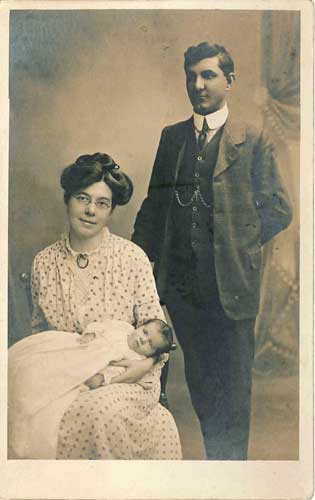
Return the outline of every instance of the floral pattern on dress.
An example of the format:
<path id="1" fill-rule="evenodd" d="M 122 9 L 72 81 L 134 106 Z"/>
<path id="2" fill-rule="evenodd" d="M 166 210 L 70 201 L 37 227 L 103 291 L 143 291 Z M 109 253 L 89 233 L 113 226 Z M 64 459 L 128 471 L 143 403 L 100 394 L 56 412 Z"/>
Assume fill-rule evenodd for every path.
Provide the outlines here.
<path id="1" fill-rule="evenodd" d="M 112 234 L 105 228 L 102 242 L 98 249 L 88 254 L 89 266 L 83 270 L 76 265 L 77 253 L 72 250 L 66 235 L 39 253 L 34 260 L 32 270 L 32 290 L 33 304 L 32 327 L 33 333 L 48 330 L 72 331 L 82 333 L 88 323 L 110 319 L 121 320 L 137 326 L 144 320 L 154 318 L 165 319 L 159 300 L 150 262 L 141 248 L 127 240 Z M 181 448 L 177 429 L 172 415 L 159 404 L 161 363 L 156 364 L 141 380 L 151 383 L 151 390 L 141 386 L 141 381 L 136 384 L 114 384 L 80 394 L 65 413 L 59 428 L 58 459 L 181 459 Z"/>

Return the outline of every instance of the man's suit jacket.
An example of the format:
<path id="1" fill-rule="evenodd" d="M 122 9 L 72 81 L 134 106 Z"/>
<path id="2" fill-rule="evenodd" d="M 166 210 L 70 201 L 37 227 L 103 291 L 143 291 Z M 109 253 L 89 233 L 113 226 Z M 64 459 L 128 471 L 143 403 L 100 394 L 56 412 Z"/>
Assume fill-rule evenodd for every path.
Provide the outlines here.
<path id="1" fill-rule="evenodd" d="M 271 147 L 262 134 L 240 121 L 234 123 L 229 117 L 223 131 L 213 178 L 213 202 L 214 248 L 216 275 L 221 303 L 227 315 L 236 320 L 252 318 L 257 315 L 259 303 L 261 265 L 261 247 L 275 235 L 288 226 L 291 220 L 291 211 L 287 196 L 281 184 Z M 162 300 L 164 300 L 170 262 L 170 212 L 173 204 L 176 182 L 184 155 L 189 132 L 193 126 L 193 118 L 165 128 L 162 133 L 151 177 L 148 193 L 137 216 L 132 240 L 144 249 L 150 259 L 155 262 L 155 271 L 158 291 Z"/>

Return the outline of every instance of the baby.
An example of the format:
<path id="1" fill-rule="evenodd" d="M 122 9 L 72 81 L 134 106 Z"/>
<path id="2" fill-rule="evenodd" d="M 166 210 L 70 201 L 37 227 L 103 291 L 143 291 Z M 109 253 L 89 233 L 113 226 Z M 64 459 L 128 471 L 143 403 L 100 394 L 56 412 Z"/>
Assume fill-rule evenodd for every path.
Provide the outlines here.
<path id="1" fill-rule="evenodd" d="M 101 322 L 90 323 L 82 334 L 63 331 L 47 331 L 34 334 L 19 341 L 9 348 L 9 381 L 11 398 L 22 407 L 33 413 L 64 394 L 76 388 L 80 390 L 95 389 L 104 384 L 128 382 L 123 360 L 140 359 L 147 357 L 158 357 L 162 354 L 171 351 L 173 344 L 173 337 L 171 328 L 163 321 L 158 319 L 147 320 L 136 328 L 124 321 L 118 320 L 106 319 Z M 111 366 L 114 362 L 119 366 Z"/>
<path id="2" fill-rule="evenodd" d="M 123 322 L 115 322 L 111 333 L 115 333 L 113 340 L 117 346 L 119 338 L 119 329 L 125 336 L 125 345 L 121 345 L 123 358 L 134 359 L 143 359 L 143 357 L 157 357 L 174 349 L 176 346 L 173 342 L 173 338 L 172 329 L 163 321 L 159 319 L 150 319 L 142 323 L 139 327 L 135 328 L 128 324 Z M 90 323 L 78 341 L 81 344 L 87 344 L 101 338 L 105 339 L 109 337 L 108 324 L 106 329 L 106 323 Z M 86 380 L 84 383 L 90 390 L 112 383 L 121 383 L 125 382 L 125 374 L 123 373 L 109 378 L 105 380 L 106 368 Z M 123 329 L 116 328 L 121 325 Z M 114 359 L 110 364 L 115 363 Z"/>

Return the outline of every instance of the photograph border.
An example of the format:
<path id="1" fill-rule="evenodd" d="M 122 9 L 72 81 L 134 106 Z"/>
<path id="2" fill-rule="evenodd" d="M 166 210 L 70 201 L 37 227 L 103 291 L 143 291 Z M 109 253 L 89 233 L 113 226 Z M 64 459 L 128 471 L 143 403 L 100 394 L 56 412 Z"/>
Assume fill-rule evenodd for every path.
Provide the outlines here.
<path id="1" fill-rule="evenodd" d="M 1 81 L 0 106 L 4 113 L 1 121 L 0 150 L 1 159 L 0 178 L 3 191 L 0 202 L 1 212 L 1 227 L 0 250 L 1 257 L 0 314 L 1 345 L 0 350 L 0 394 L 2 403 L 0 409 L 0 498 L 23 499 L 127 499 L 242 499 L 298 499 L 311 498 L 313 490 L 313 260 L 313 219 L 314 215 L 313 196 L 313 139 L 314 133 L 313 110 L 313 4 L 308 1 L 273 1 L 261 0 L 254 3 L 247 1 L 210 1 L 204 2 L 132 1 L 118 2 L 90 1 L 5 1 L 0 4 L 0 40 L 3 77 Z M 9 93 L 8 86 L 9 64 L 9 15 L 11 10 L 27 10 L 160 9 L 215 9 L 226 10 L 299 10 L 301 14 L 301 115 L 300 182 L 301 221 L 300 232 L 300 450 L 299 461 L 257 461 L 235 462 L 197 461 L 40 461 L 27 460 L 23 461 L 7 460 L 7 408 L 7 340 L 6 336 L 8 320 L 7 278 L 8 274 L 8 175 L 9 153 Z"/>

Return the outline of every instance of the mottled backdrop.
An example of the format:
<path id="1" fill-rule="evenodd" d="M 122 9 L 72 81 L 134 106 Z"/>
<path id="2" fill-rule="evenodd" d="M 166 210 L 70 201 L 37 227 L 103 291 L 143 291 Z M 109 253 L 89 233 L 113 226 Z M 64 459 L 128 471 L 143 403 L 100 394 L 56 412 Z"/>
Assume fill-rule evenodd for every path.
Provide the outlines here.
<path id="1" fill-rule="evenodd" d="M 187 47 L 204 40 L 220 43 L 230 50 L 235 60 L 237 79 L 231 97 L 231 106 L 253 121 L 257 121 L 257 108 L 254 102 L 255 91 L 260 83 L 260 28 L 262 12 L 258 11 L 240 11 L 112 10 L 86 11 L 11 11 L 10 22 L 10 258 L 12 301 L 17 302 L 14 331 L 9 335 L 15 339 L 24 335 L 16 315 L 24 314 L 24 296 L 20 294 L 19 273 L 28 272 L 35 253 L 58 238 L 66 222 L 59 180 L 61 169 L 82 153 L 108 152 L 134 180 L 135 195 L 127 207 L 116 209 L 111 226 L 113 231 L 128 238 L 131 234 L 135 215 L 145 194 L 162 126 L 190 117 L 191 109 L 186 93 L 183 66 L 183 54 Z"/>

